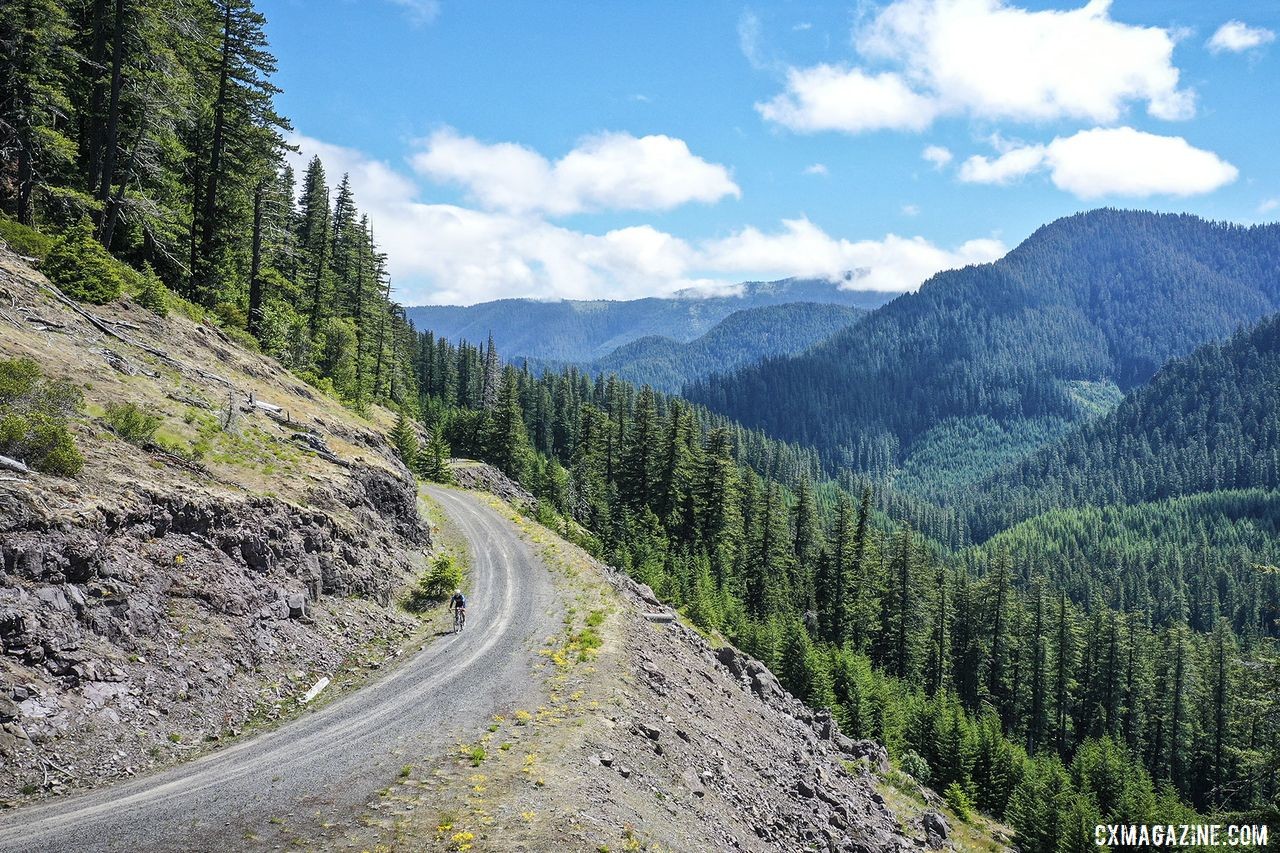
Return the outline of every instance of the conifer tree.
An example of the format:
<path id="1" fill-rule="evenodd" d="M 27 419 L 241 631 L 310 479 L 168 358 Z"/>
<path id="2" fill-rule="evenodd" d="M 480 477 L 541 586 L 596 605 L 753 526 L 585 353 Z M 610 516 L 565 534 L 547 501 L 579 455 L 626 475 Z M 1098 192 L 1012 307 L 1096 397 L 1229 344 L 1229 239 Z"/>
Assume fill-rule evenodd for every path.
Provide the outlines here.
<path id="1" fill-rule="evenodd" d="M 68 110 L 66 91 L 70 33 L 68 16 L 64 4 L 55 0 L 17 0 L 8 4 L 0 18 L 0 43 L 5 51 L 0 66 L 0 157 L 4 180 L 0 180 L 0 202 L 20 223 L 30 226 L 36 223 L 36 197 L 56 186 L 66 165 L 65 151 L 72 146 L 58 117 Z"/>
<path id="2" fill-rule="evenodd" d="M 420 472 L 424 478 L 434 482 L 448 483 L 453 479 L 448 464 L 450 456 L 450 450 L 442 435 L 443 430 L 438 426 L 430 430 L 428 441 L 420 455 Z"/>
<path id="3" fill-rule="evenodd" d="M 410 471 L 417 471 L 419 467 L 419 441 L 413 426 L 403 410 L 400 410 L 397 414 L 396 424 L 391 434 L 391 441 L 401 459 Z"/>

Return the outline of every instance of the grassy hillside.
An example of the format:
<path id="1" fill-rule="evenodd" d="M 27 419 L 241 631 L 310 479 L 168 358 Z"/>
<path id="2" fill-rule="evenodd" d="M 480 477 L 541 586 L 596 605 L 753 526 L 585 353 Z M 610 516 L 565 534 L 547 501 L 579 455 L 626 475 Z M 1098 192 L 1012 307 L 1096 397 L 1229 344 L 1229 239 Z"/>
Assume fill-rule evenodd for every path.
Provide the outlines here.
<path id="1" fill-rule="evenodd" d="M 287 715 L 322 674 L 333 678 L 325 698 L 360 682 L 423 626 L 396 603 L 423 565 L 430 538 L 417 513 L 413 482 L 387 439 L 395 418 L 377 405 L 359 414 L 228 335 L 187 303 L 166 296 L 166 317 L 128 295 L 99 306 L 69 302 L 16 257 L 0 249 L 0 453 L 14 461 L 0 463 L 0 644 L 0 697 L 12 715 L 11 687 L 25 739 L 0 731 L 0 756 L 17 769 L 0 783 L 0 803 L 53 794 L 158 766 Z M 52 436 L 60 452 L 53 465 L 45 452 Z M 64 770 L 49 774 L 47 759 Z"/>

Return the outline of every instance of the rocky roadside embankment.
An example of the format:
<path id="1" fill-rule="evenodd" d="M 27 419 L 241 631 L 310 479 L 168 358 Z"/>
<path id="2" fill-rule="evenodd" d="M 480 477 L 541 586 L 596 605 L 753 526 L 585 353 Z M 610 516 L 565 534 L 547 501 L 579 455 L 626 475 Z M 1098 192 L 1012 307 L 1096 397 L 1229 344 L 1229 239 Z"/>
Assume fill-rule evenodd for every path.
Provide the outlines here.
<path id="1" fill-rule="evenodd" d="M 416 485 L 385 439 L 395 415 L 375 406 L 360 415 L 289 373 L 271 358 L 242 347 L 213 323 L 177 310 L 160 317 L 126 298 L 101 306 L 79 306 L 61 295 L 24 260 L 0 248 L 0 359 L 32 359 L 47 380 L 62 380 L 84 396 L 70 423 L 85 466 L 71 479 L 11 468 L 0 473 L 0 807 L 126 776 L 185 757 L 299 708 L 297 700 L 325 677 L 335 683 L 318 696 L 321 703 L 398 651 L 394 642 L 419 626 L 394 600 L 424 564 L 430 536 L 418 513 Z M 158 422 L 151 439 L 129 441 L 117 436 L 106 418 L 112 405 L 131 402 Z"/>
<path id="2" fill-rule="evenodd" d="M 68 506 L 55 489 L 43 489 L 34 481 L 0 489 L 0 752 L 5 768 L 0 787 L 3 799 L 52 793 L 132 773 L 200 749 L 205 742 L 226 737 L 256 718 L 270 718 L 323 675 L 334 676 L 346 660 L 409 630 L 415 621 L 394 608 L 394 594 L 415 568 L 429 535 L 417 516 L 415 488 L 382 468 L 356 467 L 346 489 L 325 488 L 306 509 L 271 497 L 238 498 L 139 489 Z M 347 521 L 318 508 L 340 504 Z"/>
<path id="3" fill-rule="evenodd" d="M 828 711 L 815 712 L 785 691 L 767 667 L 731 646 L 714 647 L 697 632 L 677 622 L 652 621 L 671 615 L 648 588 L 604 567 L 624 604 L 619 615 L 625 662 L 617 714 L 609 714 L 584 741 L 586 771 L 582 796 L 587 810 L 610 812 L 644 830 L 647 838 L 680 849 L 856 851 L 862 853 L 948 847 L 948 821 L 932 810 L 905 826 L 876 789 L 876 777 L 891 772 L 886 750 L 876 742 L 846 738 Z"/>

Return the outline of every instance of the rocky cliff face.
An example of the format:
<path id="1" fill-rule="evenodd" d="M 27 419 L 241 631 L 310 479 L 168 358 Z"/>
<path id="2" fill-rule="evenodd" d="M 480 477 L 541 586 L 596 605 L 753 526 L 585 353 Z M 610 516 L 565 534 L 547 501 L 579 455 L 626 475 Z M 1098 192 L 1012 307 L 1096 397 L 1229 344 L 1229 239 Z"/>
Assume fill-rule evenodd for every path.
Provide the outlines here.
<path id="1" fill-rule="evenodd" d="M 161 319 L 125 301 L 97 309 L 98 326 L 57 300 L 37 273 L 0 252 L 0 285 L 8 301 L 27 309 L 0 317 L 0 358 L 32 357 L 48 378 L 69 380 L 84 390 L 86 405 L 72 426 L 87 465 L 75 479 L 5 472 L 0 478 L 0 767 L 0 803 L 97 783 L 183 757 L 287 711 L 319 678 L 378 664 L 394 641 L 416 625 L 395 603 L 421 566 L 432 539 L 418 512 L 416 485 L 383 438 L 392 418 L 380 409 L 363 418 L 302 384 L 269 359 L 239 348 L 217 329 L 176 316 Z M 93 413 L 128 399 L 160 417 L 164 444 L 133 445 L 114 436 Z M 289 413 L 282 420 L 254 403 L 269 401 Z M 102 328 L 128 329 L 127 342 L 102 332 Z M 20 316 L 40 319 L 24 327 Z"/>
<path id="2" fill-rule="evenodd" d="M 394 598 L 419 561 L 430 537 L 417 516 L 415 488 L 383 469 L 360 466 L 345 489 L 327 489 L 307 508 L 265 496 L 234 498 L 140 488 L 55 510 L 55 496 L 34 483 L 0 490 L 0 755 L 16 769 L 0 779 L 7 795 L 57 790 L 135 771 L 235 731 L 256 715 L 267 715 L 377 637 L 404 631 L 413 621 L 395 612 Z M 314 507 L 341 505 L 347 520 Z"/>

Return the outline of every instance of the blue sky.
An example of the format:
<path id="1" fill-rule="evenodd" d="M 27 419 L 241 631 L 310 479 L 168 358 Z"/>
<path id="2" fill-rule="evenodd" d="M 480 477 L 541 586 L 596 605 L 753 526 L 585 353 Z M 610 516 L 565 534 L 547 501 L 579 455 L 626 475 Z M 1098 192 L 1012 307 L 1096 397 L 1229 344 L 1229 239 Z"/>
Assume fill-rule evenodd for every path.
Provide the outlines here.
<path id="1" fill-rule="evenodd" d="M 910 289 L 939 268 L 994 258 L 1054 217 L 1102 205 L 1185 211 L 1248 223 L 1280 218 L 1280 95 L 1276 83 L 1280 5 L 1252 0 L 1013 3 L 999 0 L 894 0 L 890 2 L 466 2 L 447 0 L 261 0 L 279 66 L 280 107 L 294 122 L 302 158 L 319 153 L 334 180 L 347 170 L 387 252 L 399 296 L 406 303 L 481 301 L 505 296 L 629 298 L 794 274 L 850 277 L 859 287 Z"/>

